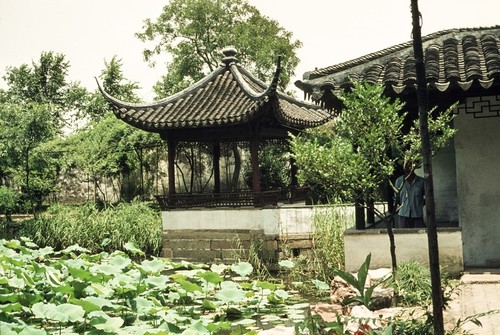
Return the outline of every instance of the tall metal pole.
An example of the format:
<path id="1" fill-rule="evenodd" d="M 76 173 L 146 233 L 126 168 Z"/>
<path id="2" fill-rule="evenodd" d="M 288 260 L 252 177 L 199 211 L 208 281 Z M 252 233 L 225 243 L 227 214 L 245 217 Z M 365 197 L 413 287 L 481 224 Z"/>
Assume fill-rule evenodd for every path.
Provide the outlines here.
<path id="1" fill-rule="evenodd" d="M 435 335 L 444 335 L 443 305 L 439 263 L 439 255 L 437 231 L 435 219 L 435 210 L 432 167 L 432 159 L 428 127 L 428 100 L 424 59 L 421 34 L 420 19 L 421 17 L 418 8 L 418 0 L 411 0 L 413 47 L 415 59 L 417 83 L 417 98 L 422 146 L 422 150 L 425 187 L 426 215 L 430 271 L 431 277 L 433 309 L 433 323 Z"/>

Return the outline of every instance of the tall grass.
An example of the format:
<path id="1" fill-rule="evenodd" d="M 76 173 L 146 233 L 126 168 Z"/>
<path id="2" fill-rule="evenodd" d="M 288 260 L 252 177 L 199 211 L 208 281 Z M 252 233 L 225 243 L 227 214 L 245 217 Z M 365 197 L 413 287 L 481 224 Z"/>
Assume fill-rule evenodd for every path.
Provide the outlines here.
<path id="1" fill-rule="evenodd" d="M 314 210 L 312 228 L 313 237 L 311 251 L 303 255 L 299 255 L 295 260 L 295 266 L 291 274 L 292 279 L 303 282 L 314 280 L 320 280 L 328 283 L 334 278 L 334 270 L 339 269 L 344 270 L 344 244 L 343 235 L 345 230 L 350 224 L 344 207 L 336 205 L 331 205 L 327 206 L 317 206 Z"/>
<path id="2" fill-rule="evenodd" d="M 162 245 L 162 231 L 161 216 L 158 211 L 141 202 L 134 202 L 130 203 L 122 203 L 115 206 L 110 206 L 102 210 L 91 204 L 79 206 L 53 205 L 47 211 L 37 219 L 24 221 L 12 237 L 28 237 L 39 246 L 51 246 L 56 249 L 62 249 L 72 245 L 77 244 L 90 250 L 95 253 L 123 249 L 124 244 L 128 242 L 135 242 L 139 248 L 149 255 L 160 256 Z"/>

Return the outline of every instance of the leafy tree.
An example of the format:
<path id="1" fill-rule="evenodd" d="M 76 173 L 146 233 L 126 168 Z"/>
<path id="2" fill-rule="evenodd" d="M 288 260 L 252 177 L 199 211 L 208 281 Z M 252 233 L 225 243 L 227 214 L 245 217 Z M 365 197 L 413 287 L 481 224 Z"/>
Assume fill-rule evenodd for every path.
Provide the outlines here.
<path id="1" fill-rule="evenodd" d="M 296 55 L 296 51 L 301 45 L 301 41 L 292 41 L 292 33 L 285 30 L 276 21 L 264 16 L 254 7 L 250 5 L 244 0 L 172 0 L 164 7 L 162 13 L 156 20 L 146 19 L 143 31 L 136 34 L 141 41 L 152 41 L 156 44 L 153 48 L 144 50 L 144 56 L 146 60 L 153 62 L 154 56 L 166 52 L 172 56 L 172 60 L 167 66 L 167 74 L 155 86 L 155 92 L 160 98 L 176 92 L 190 85 L 218 67 L 221 58 L 220 51 L 224 47 L 232 45 L 239 51 L 239 58 L 242 64 L 264 81 L 269 82 L 273 74 L 277 56 L 282 54 L 285 66 L 281 74 L 280 86 L 284 90 L 299 60 Z"/>
<path id="2" fill-rule="evenodd" d="M 0 117 L 1 123 L 10 125 L 4 128 L 0 134 L 0 138 L 3 145 L 2 170 L 4 175 L 9 177 L 22 189 L 26 199 L 31 203 L 31 208 L 34 210 L 35 203 L 40 204 L 43 196 L 47 195 L 53 188 L 54 182 L 53 178 L 46 179 L 47 175 L 37 170 L 40 166 L 40 160 L 47 158 L 42 156 L 38 156 L 40 159 L 35 162 L 36 158 L 32 155 L 40 145 L 55 136 L 56 130 L 52 116 L 47 112 L 51 108 L 45 104 L 31 102 L 21 102 L 17 103 L 3 103 L 0 110 Z"/>
<path id="3" fill-rule="evenodd" d="M 85 90 L 77 83 L 68 82 L 67 78 L 70 65 L 63 54 L 58 54 L 50 51 L 48 52 L 42 52 L 38 62 L 32 62 L 31 66 L 24 64 L 18 67 L 8 67 L 3 78 L 7 82 L 8 88 L 5 92 L 2 100 L 12 103 L 33 103 L 45 106 L 47 112 L 52 118 L 55 127 L 59 129 L 64 125 L 66 114 L 72 111 L 80 105 L 85 97 L 84 94 Z"/>
<path id="4" fill-rule="evenodd" d="M 394 173 L 398 160 L 403 158 L 417 162 L 420 146 L 418 122 L 413 126 L 408 134 L 403 134 L 402 129 L 405 115 L 400 112 L 404 105 L 397 100 L 393 101 L 383 95 L 383 86 L 377 85 L 354 83 L 353 91 L 340 95 L 344 105 L 343 113 L 336 121 L 319 128 L 309 130 L 300 135 L 291 138 L 292 152 L 299 168 L 298 178 L 303 182 L 320 187 L 324 195 L 333 200 L 352 201 L 360 205 L 369 200 L 380 198 L 379 193 L 380 187 L 386 185 Z M 455 131 L 449 127 L 450 116 L 449 111 L 428 120 L 433 135 L 434 153 L 445 146 Z"/>
<path id="5" fill-rule="evenodd" d="M 140 157 L 134 149 L 139 145 L 143 146 L 160 142 L 157 134 L 147 133 L 118 120 L 110 111 L 106 101 L 97 90 L 87 95 L 88 99 L 83 109 L 84 113 L 90 120 L 85 126 L 67 139 L 62 145 L 62 150 L 68 153 L 65 157 L 67 171 L 73 168 L 79 168 L 93 179 L 95 194 L 99 193 L 102 200 L 106 202 L 106 193 L 101 189 L 100 181 L 104 178 L 118 178 L 119 183 L 120 195 L 124 195 L 121 180 L 138 167 Z M 139 88 L 136 83 L 128 81 L 124 76 L 121 67 L 121 62 L 115 55 L 110 62 L 105 62 L 105 68 L 101 73 L 100 78 L 103 83 L 103 87 L 107 92 L 120 99 L 135 102 L 140 100 L 134 91 Z"/>
<path id="6" fill-rule="evenodd" d="M 340 96 L 345 107 L 339 119 L 328 127 L 311 130 L 291 139 L 291 147 L 299 169 L 298 177 L 304 181 L 322 186 L 324 192 L 334 200 L 340 199 L 353 202 L 357 206 L 356 215 L 356 228 L 365 229 L 364 208 L 366 203 L 370 213 L 375 214 L 373 200 L 377 198 L 377 190 L 387 184 L 394 173 L 398 158 L 403 158 L 409 162 L 414 162 L 419 158 L 420 140 L 418 122 L 413 126 L 408 134 L 404 135 L 402 129 L 405 114 L 399 113 L 403 106 L 398 100 L 392 101 L 383 95 L 383 86 L 365 83 L 355 83 L 352 92 L 344 92 Z M 455 132 L 449 126 L 451 119 L 449 110 L 435 118 L 429 118 L 429 127 L 433 133 L 434 154 L 445 145 Z M 395 244 L 391 219 L 384 217 L 384 213 L 378 213 L 379 218 L 387 223 L 393 272 L 393 277 L 396 278 L 396 264 Z"/>
<path id="7" fill-rule="evenodd" d="M 23 192 L 22 198 L 30 203 L 33 209 L 35 204 L 40 204 L 43 198 L 55 189 L 57 173 L 57 165 L 48 153 L 40 149 L 43 144 L 61 134 L 69 115 L 82 106 L 86 91 L 77 83 L 68 82 L 67 78 L 69 65 L 64 55 L 50 51 L 41 53 L 39 60 L 30 65 L 24 64 L 18 67 L 8 67 L 3 77 L 7 83 L 8 88 L 0 93 L 0 123 L 3 129 L 0 135 L 0 175 L 2 183 L 14 183 L 15 188 L 20 188 Z"/>
<path id="8" fill-rule="evenodd" d="M 99 77 L 102 82 L 103 89 L 113 96 L 124 101 L 137 102 L 141 101 L 134 91 L 140 88 L 136 82 L 128 81 L 125 77 L 122 70 L 122 61 L 115 55 L 110 61 L 104 61 L 105 68 L 101 72 Z M 79 110 L 79 117 L 98 122 L 104 118 L 109 111 L 109 107 L 108 104 L 102 95 L 97 89 L 92 92 L 84 92 L 84 102 Z"/>
<path id="9" fill-rule="evenodd" d="M 167 3 L 157 20 L 145 19 L 143 30 L 135 35 L 144 42 L 152 42 L 152 47 L 144 50 L 144 58 L 154 64 L 155 55 L 166 53 L 173 57 L 167 65 L 167 73 L 153 88 L 159 99 L 184 89 L 218 67 L 221 59 L 221 50 L 227 46 L 233 46 L 238 50 L 240 63 L 264 82 L 270 82 L 275 70 L 275 63 L 278 55 L 282 56 L 283 70 L 280 75 L 280 89 L 285 89 L 299 61 L 295 51 L 301 46 L 301 42 L 292 40 L 292 33 L 279 26 L 278 22 L 262 15 L 255 7 L 248 4 L 246 0 L 174 0 Z M 231 148 L 235 163 L 230 189 L 237 186 L 241 169 L 241 153 L 235 143 Z"/>

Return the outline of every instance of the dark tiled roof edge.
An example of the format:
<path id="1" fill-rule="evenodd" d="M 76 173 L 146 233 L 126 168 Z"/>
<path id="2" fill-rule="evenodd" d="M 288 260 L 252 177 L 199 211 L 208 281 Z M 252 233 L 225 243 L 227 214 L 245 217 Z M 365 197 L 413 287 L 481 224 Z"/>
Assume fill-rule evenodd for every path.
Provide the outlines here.
<path id="1" fill-rule="evenodd" d="M 304 75 L 304 80 L 311 80 L 350 68 L 372 61 L 376 59 L 385 57 L 408 48 L 412 48 L 414 42 L 408 41 L 403 43 L 392 46 L 351 60 L 334 65 L 319 69 L 307 72 Z M 488 27 L 462 28 L 448 29 L 426 35 L 422 37 L 422 44 L 434 40 L 438 40 L 448 35 L 453 34 L 469 33 L 472 32 L 500 29 L 500 25 Z"/>

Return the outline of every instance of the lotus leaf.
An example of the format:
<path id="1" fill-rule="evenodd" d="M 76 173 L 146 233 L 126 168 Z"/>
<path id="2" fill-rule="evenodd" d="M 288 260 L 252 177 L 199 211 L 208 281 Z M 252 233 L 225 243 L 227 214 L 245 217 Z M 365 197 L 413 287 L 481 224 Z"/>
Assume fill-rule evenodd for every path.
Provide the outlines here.
<path id="1" fill-rule="evenodd" d="M 201 278 L 210 283 L 215 284 L 221 283 L 223 280 L 223 278 L 218 274 L 212 271 L 204 271 L 206 272 L 201 272 L 196 275 Z"/>
<path id="2" fill-rule="evenodd" d="M 157 258 L 156 258 L 152 260 L 146 260 L 141 263 L 140 268 L 144 271 L 148 273 L 156 273 L 160 272 L 164 270 L 166 266 L 165 262 Z"/>
<path id="3" fill-rule="evenodd" d="M 136 244 L 132 242 L 128 242 L 123 245 L 124 249 L 135 255 L 143 256 L 144 254 L 144 252 L 138 248 L 137 244 Z"/>
<path id="4" fill-rule="evenodd" d="M 118 331 L 121 327 L 123 325 L 124 321 L 122 318 L 118 317 L 113 317 L 108 319 L 103 323 L 93 325 L 96 329 L 101 330 L 108 333 L 112 333 Z"/>
<path id="5" fill-rule="evenodd" d="M 292 261 L 288 260 L 281 260 L 279 263 L 280 266 L 283 267 L 290 269 L 292 269 L 294 267 L 294 263 Z"/>
<path id="6" fill-rule="evenodd" d="M 246 262 L 241 262 L 237 264 L 233 264 L 231 267 L 231 270 L 239 275 L 243 277 L 246 277 L 250 275 L 253 271 L 253 267 L 250 263 Z"/>
<path id="7" fill-rule="evenodd" d="M 132 261 L 127 257 L 123 257 L 122 255 L 115 255 L 110 259 L 109 264 L 113 266 L 118 268 L 118 269 L 122 270 L 131 264 Z"/>
<path id="8" fill-rule="evenodd" d="M 220 300 L 224 303 L 229 303 L 231 302 L 238 303 L 242 302 L 245 298 L 245 291 L 239 288 L 237 284 L 231 281 L 228 281 L 221 283 L 221 289 L 215 294 L 216 298 Z"/>

